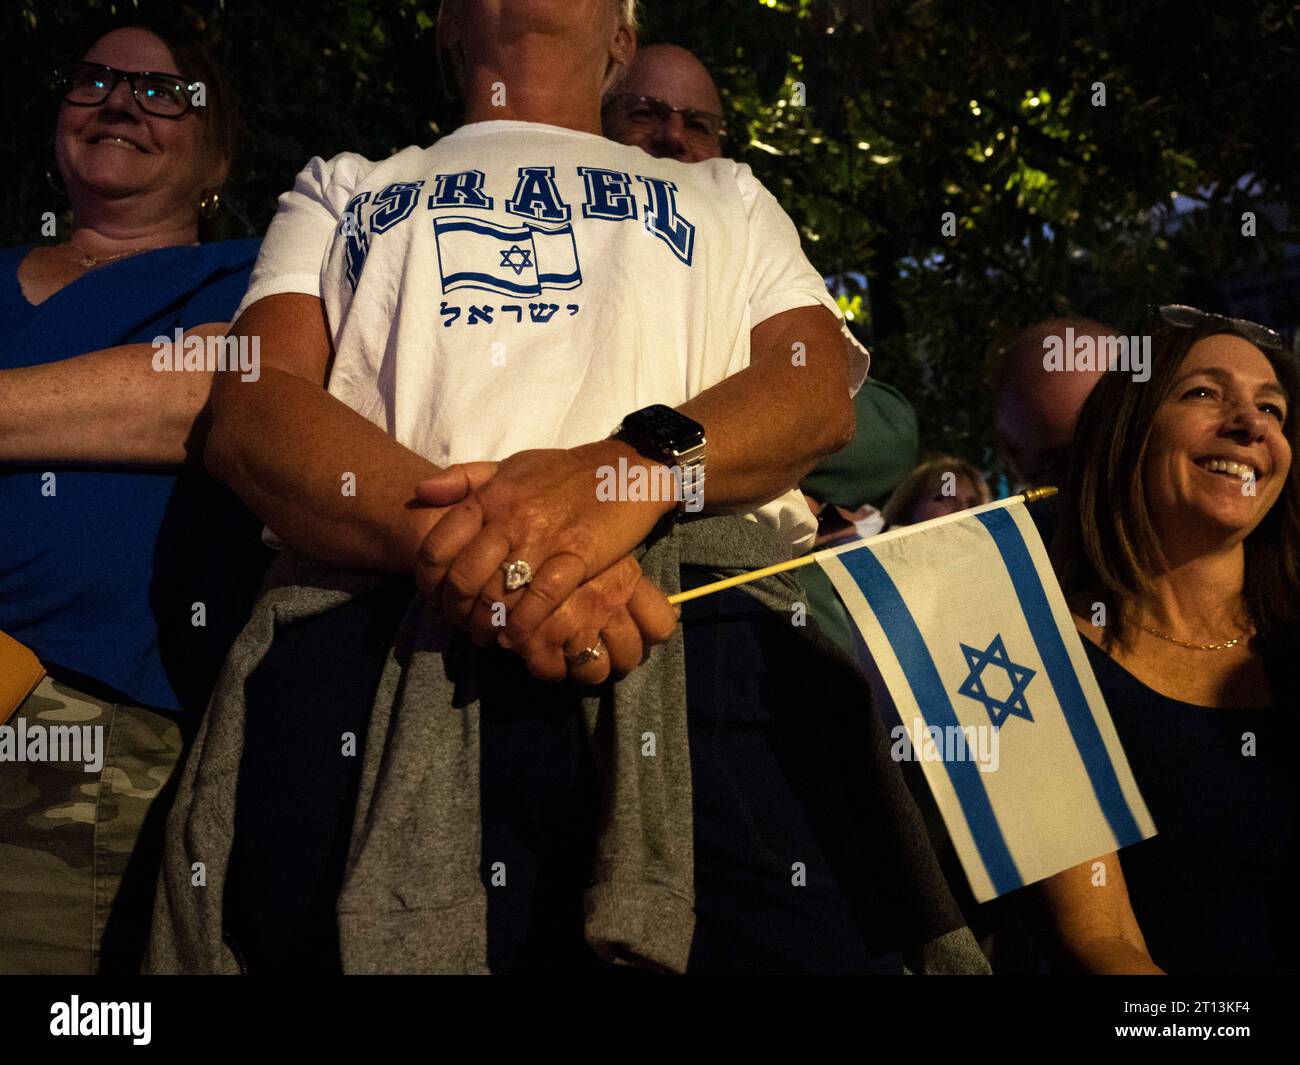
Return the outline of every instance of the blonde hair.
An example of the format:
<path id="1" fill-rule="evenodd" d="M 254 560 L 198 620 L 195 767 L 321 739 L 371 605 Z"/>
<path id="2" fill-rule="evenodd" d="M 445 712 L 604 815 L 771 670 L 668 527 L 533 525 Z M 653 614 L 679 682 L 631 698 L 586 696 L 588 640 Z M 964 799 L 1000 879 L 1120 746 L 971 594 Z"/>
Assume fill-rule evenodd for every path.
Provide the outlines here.
<path id="1" fill-rule="evenodd" d="M 882 510 L 886 529 L 901 523 L 907 524 L 912 514 L 936 478 L 950 472 L 966 480 L 976 489 L 981 504 L 991 502 L 992 494 L 985 479 L 971 463 L 953 456 L 940 456 L 919 464 L 899 483 Z"/>
<path id="2" fill-rule="evenodd" d="M 626 28 L 634 34 L 639 30 L 639 0 L 614 0 L 619 10 L 620 28 Z M 602 101 L 628 72 L 629 65 L 620 65 L 611 60 L 601 86 Z"/>

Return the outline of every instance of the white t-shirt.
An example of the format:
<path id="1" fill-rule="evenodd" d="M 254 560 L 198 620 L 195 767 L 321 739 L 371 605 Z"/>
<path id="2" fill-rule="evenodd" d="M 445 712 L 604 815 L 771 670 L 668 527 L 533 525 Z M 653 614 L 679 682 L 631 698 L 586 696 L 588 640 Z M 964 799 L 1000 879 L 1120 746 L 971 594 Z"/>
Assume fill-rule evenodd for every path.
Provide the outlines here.
<path id="1" fill-rule="evenodd" d="M 466 125 L 427 148 L 410 147 L 377 164 L 351 153 L 311 160 L 279 202 L 239 312 L 270 295 L 295 291 L 321 297 L 336 352 L 328 392 L 437 465 L 501 459 L 524 449 L 572 447 L 607 437 L 626 414 L 653 403 L 678 406 L 748 365 L 752 327 L 791 308 L 820 304 L 840 316 L 833 298 L 803 253 L 795 226 L 745 165 L 722 159 L 688 165 L 593 135 L 534 123 L 495 121 Z M 800 493 L 793 488 L 751 515 L 776 527 L 797 552 L 807 548 L 817 527 Z M 866 353 L 854 345 L 853 388 L 866 374 Z"/>

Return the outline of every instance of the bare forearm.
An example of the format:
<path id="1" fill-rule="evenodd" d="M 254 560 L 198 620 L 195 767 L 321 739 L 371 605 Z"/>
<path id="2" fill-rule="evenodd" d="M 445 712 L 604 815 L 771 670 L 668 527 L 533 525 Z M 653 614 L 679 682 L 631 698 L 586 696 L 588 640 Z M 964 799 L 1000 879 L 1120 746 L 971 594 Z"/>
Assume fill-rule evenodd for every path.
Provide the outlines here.
<path id="1" fill-rule="evenodd" d="M 413 571 L 416 549 L 443 510 L 413 505 L 413 485 L 437 472 L 438 467 L 409 450 L 315 384 L 290 374 L 268 369 L 255 384 L 222 382 L 214 399 L 214 419 L 205 454 L 209 471 L 232 487 L 281 539 L 295 548 L 320 559 L 359 568 L 403 572 Z"/>
<path id="2" fill-rule="evenodd" d="M 1162 972 L 1152 959 L 1130 901 L 1122 866 L 1114 851 L 1082 863 L 1043 880 L 1013 897 L 1022 916 L 1049 952 L 1054 965 L 1093 974 L 1158 974 Z"/>
<path id="3" fill-rule="evenodd" d="M 1120 936 L 1094 939 L 1078 945 L 1071 953 L 1074 961 L 1082 972 L 1097 975 L 1160 975 L 1164 972 L 1154 963 L 1147 953 Z"/>
<path id="4" fill-rule="evenodd" d="M 154 348 L 147 343 L 105 349 L 58 362 L 0 372 L 0 464 L 55 463 L 145 465 L 178 465 L 187 459 L 195 420 L 208 398 L 213 375 L 205 372 L 157 372 L 153 367 Z"/>
<path id="5" fill-rule="evenodd" d="M 835 318 L 821 308 L 810 308 L 784 314 L 754 330 L 755 357 L 750 366 L 701 393 L 679 409 L 706 427 L 707 465 L 704 498 L 706 511 L 732 510 L 764 503 L 794 486 L 820 459 L 842 448 L 853 438 L 854 422 L 842 336 Z"/>

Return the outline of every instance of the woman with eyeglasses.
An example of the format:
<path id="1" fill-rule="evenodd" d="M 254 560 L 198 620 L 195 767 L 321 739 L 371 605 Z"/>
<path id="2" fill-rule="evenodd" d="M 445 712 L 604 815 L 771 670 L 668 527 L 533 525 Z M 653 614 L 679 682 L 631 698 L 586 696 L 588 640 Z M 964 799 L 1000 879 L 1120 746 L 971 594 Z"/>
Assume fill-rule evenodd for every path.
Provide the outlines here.
<path id="1" fill-rule="evenodd" d="M 1126 755 L 1157 827 L 1155 837 L 1051 877 L 1036 891 L 1059 966 L 1104 972 L 1264 973 L 1296 970 L 1299 813 L 1294 757 L 1300 737 L 1296 628 L 1300 613 L 1300 479 L 1294 459 L 1297 442 L 1297 368 L 1276 334 L 1262 326 L 1180 307 L 1167 307 L 1151 337 L 1152 373 L 1147 382 L 1108 372 L 1086 402 L 1075 431 L 1070 482 L 1053 551 L 1060 579 Z"/>
<path id="2" fill-rule="evenodd" d="M 156 874 L 155 805 L 204 706 L 225 652 L 247 613 L 264 562 L 255 523 L 232 495 L 189 464 L 199 441 L 196 420 L 212 386 L 209 338 L 222 338 L 248 280 L 258 245 L 251 240 L 204 243 L 230 167 L 237 123 L 235 103 L 211 57 L 197 43 L 168 29 L 133 25 L 106 32 L 78 59 L 57 66 L 58 106 L 46 243 L 0 250 L 0 627 L 0 631 L 35 655 L 46 672 L 33 691 L 12 694 L 0 715 L 27 740 L 27 761 L 0 761 L 0 973 L 86 973 L 136 967 Z M 31 756 L 56 725 L 79 728 L 80 752 Z"/>

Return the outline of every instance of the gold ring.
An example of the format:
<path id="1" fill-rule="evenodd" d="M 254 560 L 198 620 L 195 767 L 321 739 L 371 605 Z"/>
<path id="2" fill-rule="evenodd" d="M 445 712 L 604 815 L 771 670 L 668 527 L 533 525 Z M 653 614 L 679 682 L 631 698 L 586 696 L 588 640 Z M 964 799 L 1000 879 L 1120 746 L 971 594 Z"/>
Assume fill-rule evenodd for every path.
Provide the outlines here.
<path id="1" fill-rule="evenodd" d="M 565 653 L 565 657 L 571 664 L 580 665 L 602 658 L 607 650 L 603 640 L 598 639 L 594 646 L 583 649 L 575 654 Z"/>

